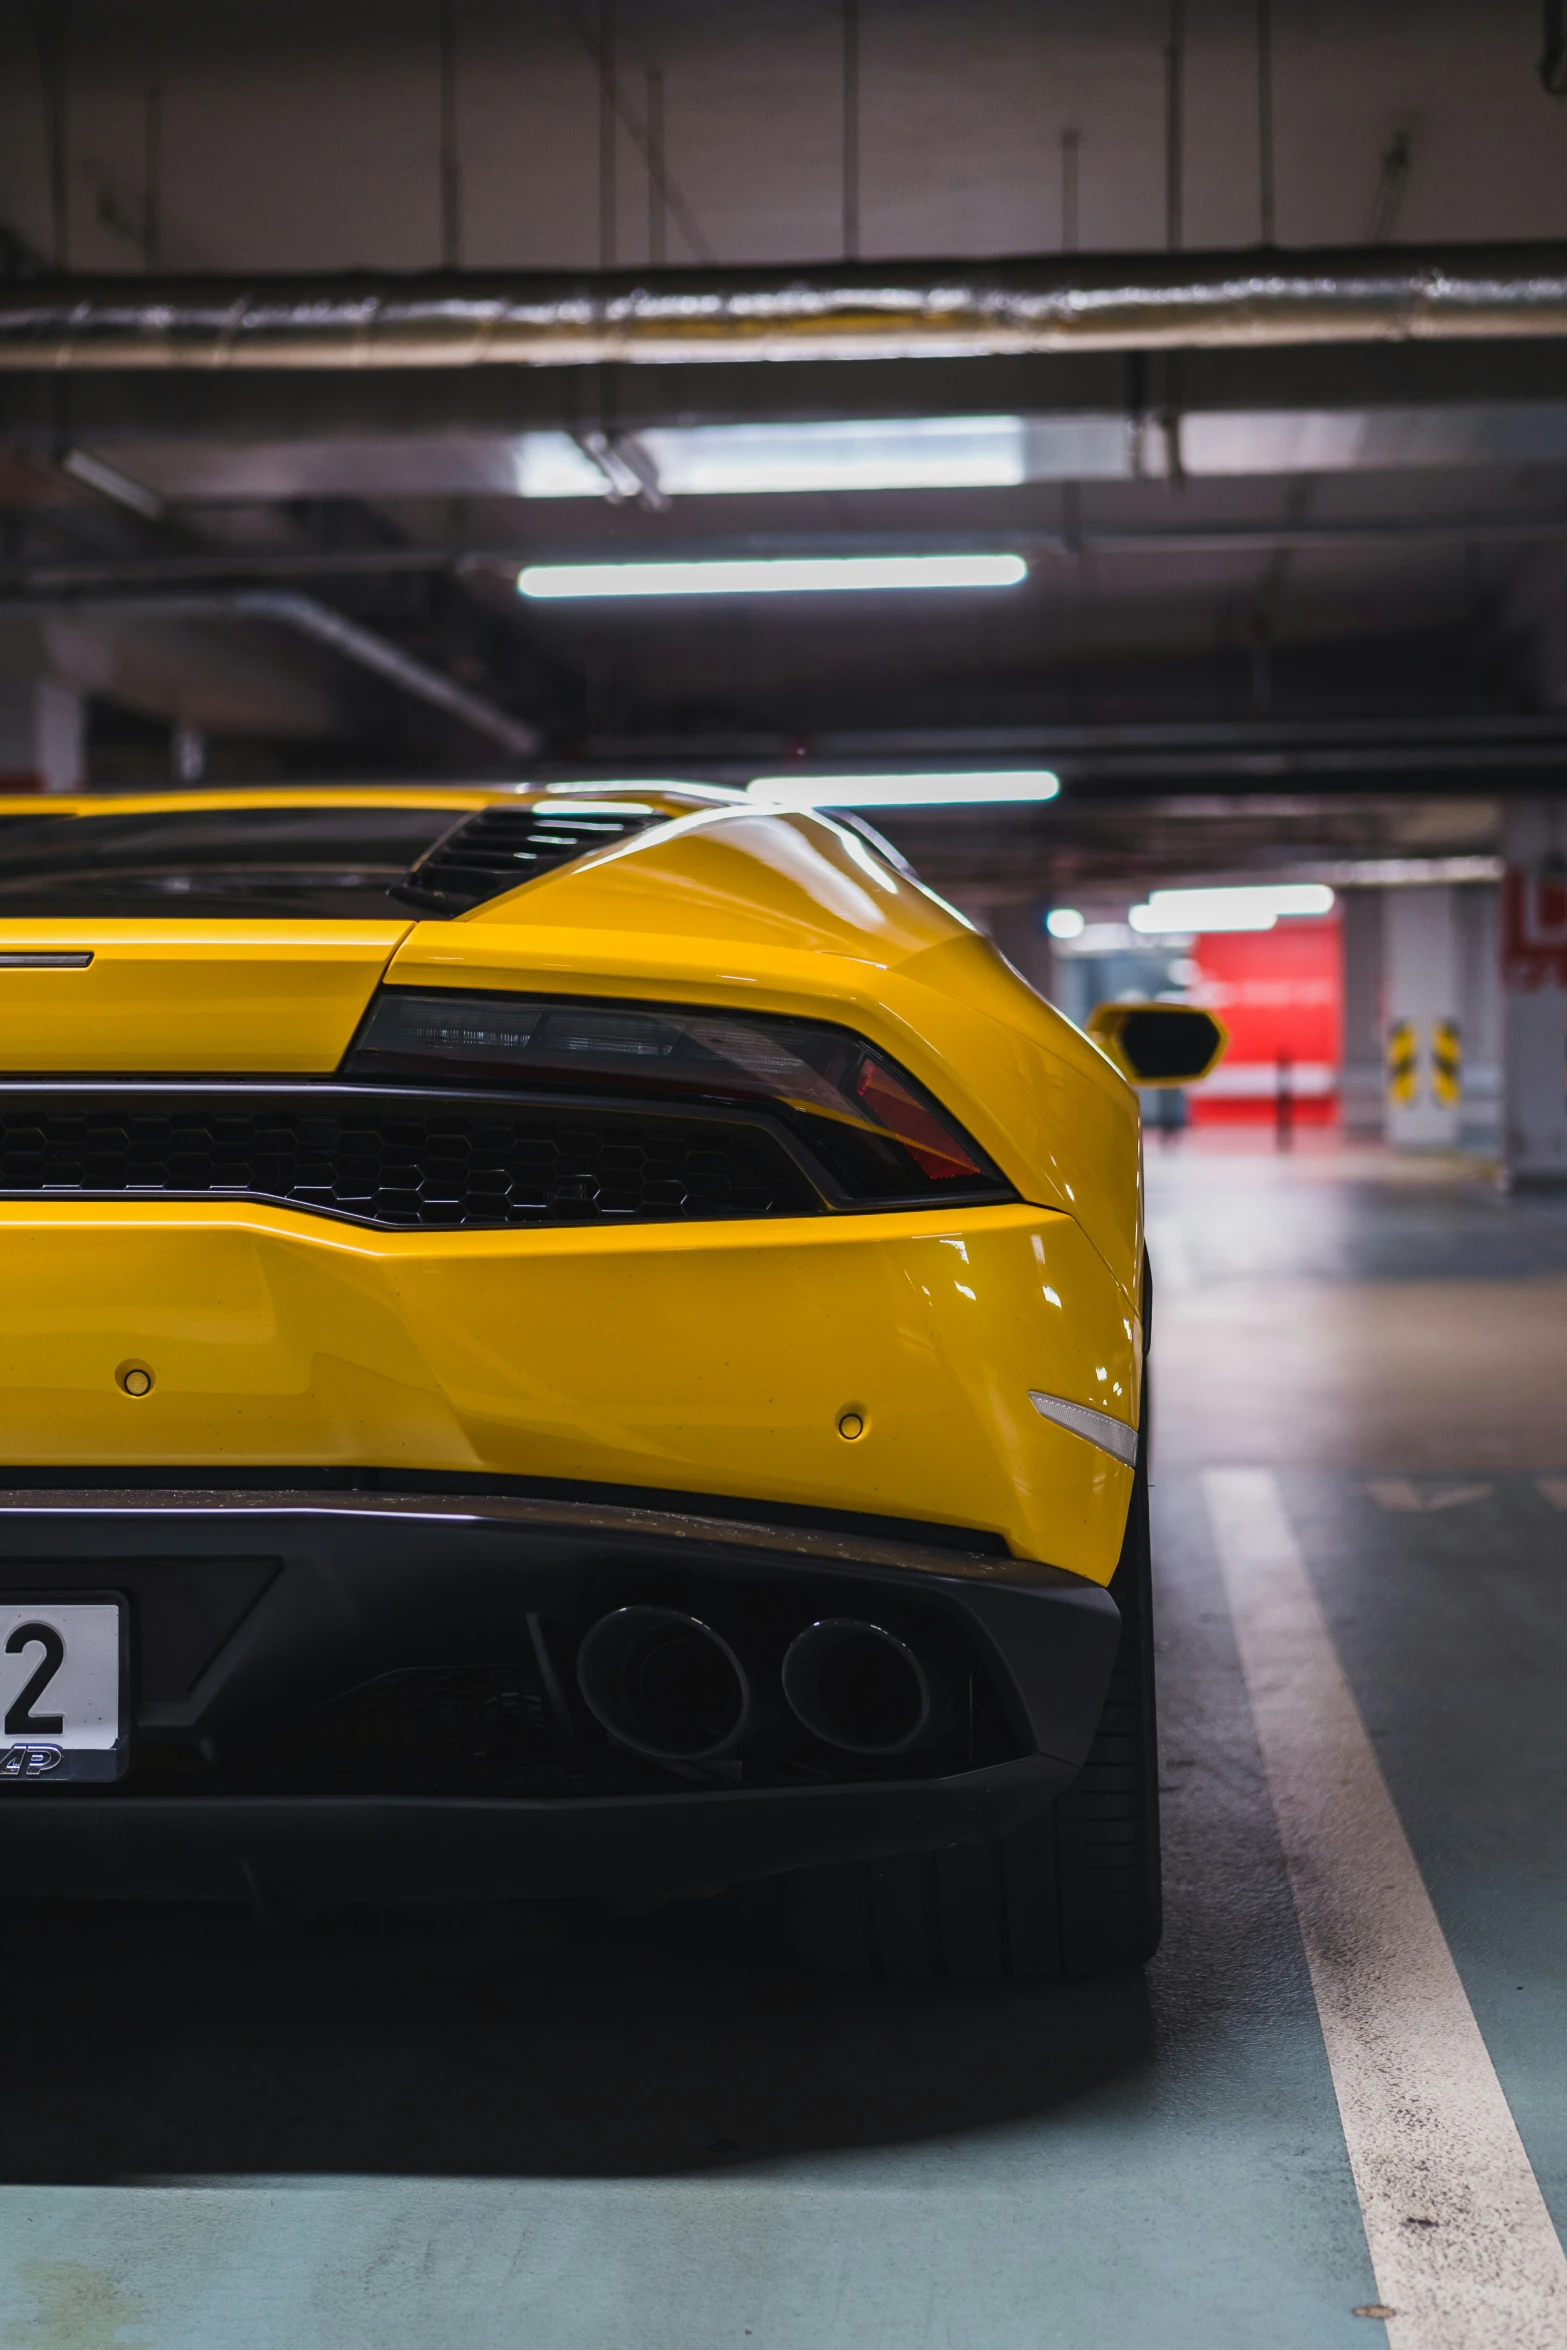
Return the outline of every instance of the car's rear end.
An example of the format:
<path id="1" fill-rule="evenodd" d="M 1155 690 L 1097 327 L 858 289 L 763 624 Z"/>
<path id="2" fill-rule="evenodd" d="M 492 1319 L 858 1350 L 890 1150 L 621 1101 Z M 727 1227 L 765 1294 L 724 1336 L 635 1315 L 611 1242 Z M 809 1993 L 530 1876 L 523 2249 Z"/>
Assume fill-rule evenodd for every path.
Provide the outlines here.
<path id="1" fill-rule="evenodd" d="M 645 1897 L 903 1853 L 996 1851 L 1038 1822 L 1090 1752 L 1122 1632 L 1110 1584 L 1133 1510 L 1143 1322 L 1134 1100 L 1106 1063 L 877 846 L 842 821 L 760 813 L 719 792 L 646 786 L 609 792 L 296 791 L 0 810 L 0 1582 L 0 1852 L 12 1891 L 248 1899 L 280 1911 L 350 1900 L 515 1894 Z"/>

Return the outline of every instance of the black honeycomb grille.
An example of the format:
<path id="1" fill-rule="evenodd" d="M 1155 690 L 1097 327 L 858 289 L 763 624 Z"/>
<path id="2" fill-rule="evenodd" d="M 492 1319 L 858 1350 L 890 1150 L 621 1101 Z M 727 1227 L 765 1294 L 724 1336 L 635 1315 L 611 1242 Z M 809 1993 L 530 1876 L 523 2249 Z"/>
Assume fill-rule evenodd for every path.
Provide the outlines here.
<path id="1" fill-rule="evenodd" d="M 227 1089 L 142 1089 L 98 1096 L 77 1091 L 0 1097 L 0 1196 L 254 1198 L 391 1228 L 500 1228 L 551 1224 L 739 1218 L 818 1212 L 823 1204 L 782 1146 L 766 1130 L 734 1120 L 536 1103 L 526 1105 L 349 1088 L 275 1089 L 235 1087 Z"/>

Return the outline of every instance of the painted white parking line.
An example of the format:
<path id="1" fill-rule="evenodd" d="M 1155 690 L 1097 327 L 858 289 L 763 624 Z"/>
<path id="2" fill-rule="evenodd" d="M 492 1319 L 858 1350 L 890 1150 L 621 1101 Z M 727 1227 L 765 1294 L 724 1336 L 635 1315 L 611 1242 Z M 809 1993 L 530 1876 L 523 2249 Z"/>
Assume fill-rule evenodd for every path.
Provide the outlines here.
<path id="1" fill-rule="evenodd" d="M 1543 1498 L 1553 1507 L 1562 1511 L 1567 1511 L 1567 1478 L 1555 1477 L 1542 1477 L 1537 1480 L 1538 1488 Z"/>
<path id="2" fill-rule="evenodd" d="M 1353 2174 L 1393 2350 L 1560 2350 L 1567 2339 L 1567 2262 L 1368 1737 L 1270 1472 L 1239 1469 L 1207 1472 L 1203 1484 L 1316 1998 Z"/>

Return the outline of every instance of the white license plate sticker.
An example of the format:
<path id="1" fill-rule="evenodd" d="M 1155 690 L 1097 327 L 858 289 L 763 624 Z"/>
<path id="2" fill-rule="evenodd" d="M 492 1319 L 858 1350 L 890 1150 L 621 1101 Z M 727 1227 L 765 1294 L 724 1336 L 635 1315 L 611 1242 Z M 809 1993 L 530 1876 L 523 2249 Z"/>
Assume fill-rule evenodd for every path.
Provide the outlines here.
<path id="1" fill-rule="evenodd" d="M 122 1711 L 124 1677 L 122 1609 L 113 1599 L 71 1601 L 6 1599 L 0 1606 L 0 1786 L 114 1778 L 123 1770 Z"/>

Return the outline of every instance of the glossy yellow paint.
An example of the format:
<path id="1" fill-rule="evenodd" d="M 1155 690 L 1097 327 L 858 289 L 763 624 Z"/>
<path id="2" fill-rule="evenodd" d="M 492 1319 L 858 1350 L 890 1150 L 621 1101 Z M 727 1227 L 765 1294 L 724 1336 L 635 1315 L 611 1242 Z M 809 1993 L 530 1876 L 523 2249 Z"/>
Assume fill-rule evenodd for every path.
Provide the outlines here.
<path id="1" fill-rule="evenodd" d="M 93 955 L 86 969 L 0 969 L 0 1069 L 57 1072 L 193 1071 L 325 1073 L 337 1068 L 406 925 L 398 922 L 186 922 L 0 920 L 0 947 L 9 951 L 80 950 Z"/>
<path id="2" fill-rule="evenodd" d="M 0 948 L 16 951 L 84 951 L 93 961 L 81 971 L 0 969 L 0 1070 L 58 1072 L 325 1073 L 337 1068 L 396 944 L 407 935 L 411 920 L 4 919 L 0 898 Z M 392 804 L 449 810 L 453 822 L 486 805 L 541 797 L 494 787 L 343 787 L 114 795 L 0 795 L 0 816 L 93 818 L 225 808 Z M 667 790 L 640 796 L 677 816 L 693 805 L 691 796 Z"/>
<path id="3" fill-rule="evenodd" d="M 306 1213 L 236 1203 L 0 1204 L 0 1456 L 16 1465 L 444 1468 L 806 1504 L 999 1532 L 1016 1553 L 1107 1581 L 1124 1527 L 1131 1472 L 1029 1407 L 1031 1387 L 1138 1421 L 1141 1195 L 1136 1096 L 1098 1049 L 1039 999 L 963 918 L 828 816 L 760 813 L 741 802 L 663 785 L 619 789 L 672 819 L 453 921 L 0 921 L 0 948 L 90 951 L 85 971 L 0 971 L 0 1068 L 320 1073 L 336 1068 L 377 982 L 711 1003 L 815 1016 L 859 1028 L 916 1073 L 988 1150 L 1023 1197 L 1015 1207 L 736 1223 L 502 1232 L 375 1233 Z M 0 802 L 0 816 L 396 801 L 464 810 L 534 796 L 496 789 L 349 788 Z M 155 1374 L 141 1397 L 116 1382 L 128 1362 Z"/>
<path id="4" fill-rule="evenodd" d="M 332 785 L 262 786 L 82 794 L 0 793 L 0 816 L 97 818 L 163 812 L 185 814 L 193 811 L 258 808 L 380 805 L 451 810 L 454 823 L 463 813 L 499 804 L 539 804 L 557 796 L 543 787 L 493 784 L 343 784 Z M 677 815 L 727 797 L 716 787 L 656 783 L 601 787 L 618 798 L 636 798 Z"/>
<path id="5" fill-rule="evenodd" d="M 1072 1219 L 1024 1206 L 739 1224 L 448 1234 L 375 1234 L 289 1211 L 221 1205 L 0 1205 L 0 1458 L 25 1465 L 223 1464 L 241 1483 L 246 1466 L 414 1467 L 560 1478 L 870 1512 L 1001 1533 L 1019 1558 L 1046 1560 L 1104 1583 L 1113 1570 L 1131 1484 L 1125 1467 L 1032 1411 L 1031 1386 L 1136 1419 L 1140 1336 L 1103 1264 Z M 151 1392 L 134 1398 L 117 1383 L 127 1361 L 153 1372 Z M 846 1411 L 865 1422 L 855 1442 L 838 1434 Z"/>
<path id="6" fill-rule="evenodd" d="M 776 815 L 720 807 L 563 868 L 457 922 L 416 924 L 388 968 L 389 982 L 713 1002 L 812 1015 L 854 1026 L 890 1050 L 954 1112 L 1028 1199 L 1072 1214 L 1096 1244 L 1131 1307 L 1139 1298 L 1142 1251 L 1137 1097 L 1103 1054 L 1027 985 L 972 926 L 921 885 L 902 877 L 844 825 L 818 814 Z"/>

